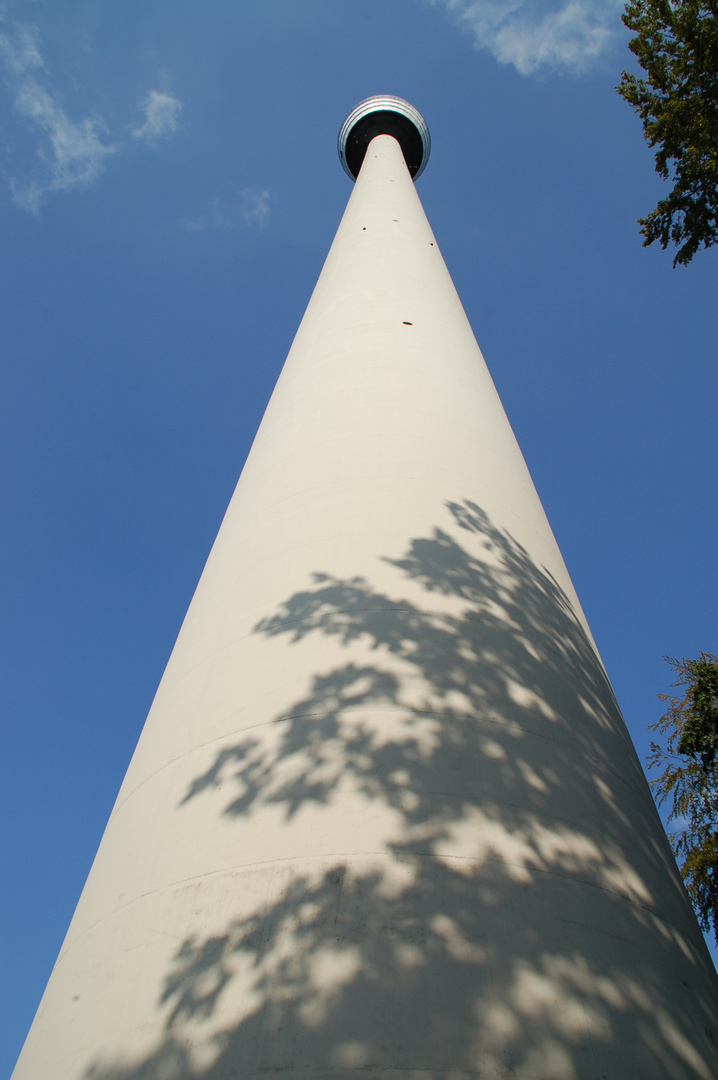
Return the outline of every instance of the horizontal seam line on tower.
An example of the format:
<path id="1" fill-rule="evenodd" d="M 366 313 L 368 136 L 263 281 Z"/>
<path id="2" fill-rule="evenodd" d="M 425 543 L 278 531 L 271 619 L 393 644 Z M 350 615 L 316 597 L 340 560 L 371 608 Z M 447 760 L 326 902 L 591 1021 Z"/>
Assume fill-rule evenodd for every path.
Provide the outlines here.
<path id="1" fill-rule="evenodd" d="M 133 796 L 143 787 L 160 774 L 183 760 L 193 753 L 224 741 L 232 737 L 239 737 L 248 732 L 278 724 L 323 715 L 319 712 L 315 713 L 309 712 L 276 717 L 238 730 L 231 734 L 225 734 L 206 741 L 180 754 L 149 774 L 120 801 L 115 804 L 108 819 L 108 825 Z M 518 725 L 525 736 L 544 740 L 562 747 L 575 754 L 626 786 L 630 790 L 636 793 L 643 792 L 643 785 L 635 785 L 607 766 L 566 741 L 536 732 Z M 409 706 L 370 710 L 376 712 L 399 713 L 410 711 L 420 716 L 441 719 L 448 714 L 444 712 L 424 710 Z M 509 722 L 503 722 L 487 717 L 479 717 L 479 721 L 504 729 L 510 726 Z M 352 709 L 343 710 L 357 712 L 365 710 L 367 706 L 357 706 Z"/>
<path id="2" fill-rule="evenodd" d="M 440 855 L 430 852 L 407 852 L 364 851 L 360 852 L 336 852 L 262 860 L 212 871 L 182 879 L 141 894 L 91 924 L 77 939 L 78 943 L 105 921 L 145 899 L 181 886 L 237 872 L 241 873 L 262 867 L 312 861 L 318 862 L 340 858 L 362 858 L 378 857 L 389 859 L 452 861 L 470 863 L 479 861 L 468 856 Z M 553 870 L 526 866 L 496 857 L 485 861 L 480 865 L 502 863 L 507 867 L 520 865 L 521 869 L 554 877 L 603 892 L 646 912 L 671 929 L 700 954 L 700 946 L 687 937 L 680 928 L 652 908 L 635 900 L 623 893 L 590 881 Z M 55 967 L 59 966 L 74 943 L 58 956 Z"/>

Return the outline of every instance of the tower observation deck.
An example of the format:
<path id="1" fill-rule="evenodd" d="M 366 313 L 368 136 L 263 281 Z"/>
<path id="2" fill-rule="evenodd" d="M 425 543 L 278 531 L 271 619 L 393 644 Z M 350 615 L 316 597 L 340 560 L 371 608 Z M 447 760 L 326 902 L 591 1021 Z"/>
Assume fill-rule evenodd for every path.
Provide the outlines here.
<path id="1" fill-rule="evenodd" d="M 280 1074 L 286 1080 L 710 1080 L 718 1075 L 717 979 L 616 701 L 548 522 L 414 187 L 431 152 L 428 128 L 415 107 L 382 95 L 359 104 L 341 127 L 338 148 L 342 166 L 356 183 L 193 597 L 12 1080 L 254 1080 Z"/>

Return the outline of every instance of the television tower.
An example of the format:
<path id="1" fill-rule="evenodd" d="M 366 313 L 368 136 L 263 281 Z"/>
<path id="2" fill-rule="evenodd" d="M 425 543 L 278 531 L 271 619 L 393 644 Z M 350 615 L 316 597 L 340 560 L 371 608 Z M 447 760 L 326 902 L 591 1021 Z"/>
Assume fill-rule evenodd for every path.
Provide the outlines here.
<path id="1" fill-rule="evenodd" d="M 243 1080 L 278 1075 L 291 1080 L 489 1080 L 692 1080 L 718 1077 L 718 993 L 714 972 L 636 756 L 559 551 L 414 187 L 430 153 L 429 132 L 418 111 L 397 97 L 374 97 L 356 107 L 340 129 L 339 158 L 356 185 L 195 593 L 14 1075 L 14 1080 Z"/>

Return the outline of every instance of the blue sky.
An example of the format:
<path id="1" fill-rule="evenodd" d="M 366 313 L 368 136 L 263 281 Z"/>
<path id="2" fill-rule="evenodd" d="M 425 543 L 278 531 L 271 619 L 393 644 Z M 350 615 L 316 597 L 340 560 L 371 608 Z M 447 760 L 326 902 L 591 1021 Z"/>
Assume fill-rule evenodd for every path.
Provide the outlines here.
<path id="1" fill-rule="evenodd" d="M 370 93 L 396 93 L 419 107 L 430 127 L 434 148 L 418 190 L 537 485 L 641 757 L 671 676 L 661 657 L 718 650 L 716 576 L 716 252 L 700 252 L 690 267 L 673 271 L 670 253 L 641 247 L 636 222 L 663 193 L 636 117 L 613 91 L 623 68 L 632 65 L 618 3 L 596 0 L 218 0 L 203 4 L 182 0 L 17 0 L 0 5 L 0 170 L 2 381 L 0 396 L 2 633 L 2 953 L 0 1075 L 8 1075 L 31 1021 L 179 626 L 352 187 L 336 158 L 336 133 L 347 111 Z"/>

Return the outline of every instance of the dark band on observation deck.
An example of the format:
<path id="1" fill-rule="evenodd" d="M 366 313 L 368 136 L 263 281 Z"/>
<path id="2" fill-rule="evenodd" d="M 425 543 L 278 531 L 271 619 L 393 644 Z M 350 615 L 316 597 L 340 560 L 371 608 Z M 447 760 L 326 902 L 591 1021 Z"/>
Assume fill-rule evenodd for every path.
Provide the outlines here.
<path id="1" fill-rule="evenodd" d="M 348 115 L 339 132 L 338 151 L 343 168 L 354 180 L 358 175 L 371 139 L 382 134 L 392 135 L 399 142 L 410 174 L 414 180 L 423 172 L 430 154 L 430 138 L 428 128 L 422 116 L 412 105 L 400 98 L 388 95 L 377 95 L 362 102 Z"/>

